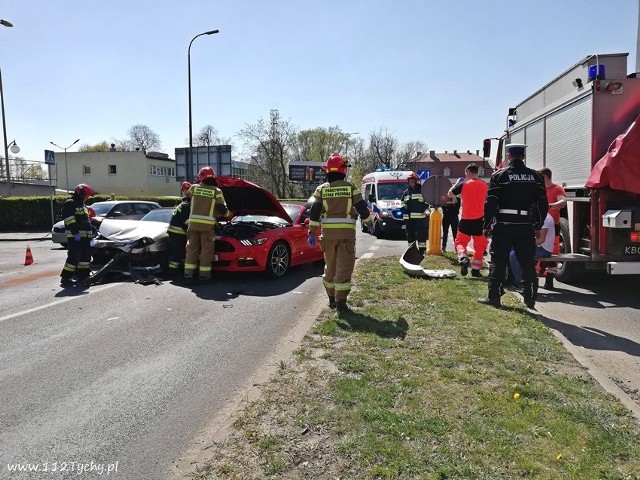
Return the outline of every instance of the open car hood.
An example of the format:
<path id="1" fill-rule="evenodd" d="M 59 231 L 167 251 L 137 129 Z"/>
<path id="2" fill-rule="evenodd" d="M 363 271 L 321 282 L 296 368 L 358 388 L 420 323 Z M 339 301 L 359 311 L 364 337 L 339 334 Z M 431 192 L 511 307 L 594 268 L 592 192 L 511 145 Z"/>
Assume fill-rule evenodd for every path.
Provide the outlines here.
<path id="1" fill-rule="evenodd" d="M 167 232 L 168 224 L 162 222 L 130 220 L 105 219 L 101 225 L 99 231 L 102 236 L 110 240 L 120 242 L 125 242 L 137 240 L 144 237 L 149 237 L 155 240 Z"/>
<path id="2" fill-rule="evenodd" d="M 232 213 L 236 216 L 245 215 L 263 215 L 280 217 L 288 222 L 292 223 L 292 220 L 286 212 L 280 203 L 270 192 L 259 186 L 251 182 L 233 177 L 217 176 L 216 179 L 218 186 L 223 192 L 227 206 Z"/>

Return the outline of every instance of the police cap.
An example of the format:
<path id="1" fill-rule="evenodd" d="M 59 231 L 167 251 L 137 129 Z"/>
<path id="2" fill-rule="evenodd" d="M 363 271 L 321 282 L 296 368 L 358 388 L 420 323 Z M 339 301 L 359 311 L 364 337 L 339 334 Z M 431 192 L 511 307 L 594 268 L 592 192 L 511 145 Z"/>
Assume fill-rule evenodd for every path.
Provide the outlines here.
<path id="1" fill-rule="evenodd" d="M 523 155 L 525 154 L 526 146 L 525 144 L 516 143 L 512 143 L 506 146 L 506 151 L 508 154 L 519 155 Z"/>

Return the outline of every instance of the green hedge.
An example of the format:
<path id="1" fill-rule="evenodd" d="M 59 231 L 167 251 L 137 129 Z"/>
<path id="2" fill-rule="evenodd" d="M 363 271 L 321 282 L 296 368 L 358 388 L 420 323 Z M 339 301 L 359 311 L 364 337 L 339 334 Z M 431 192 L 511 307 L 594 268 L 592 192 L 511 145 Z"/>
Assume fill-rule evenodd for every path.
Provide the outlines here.
<path id="1" fill-rule="evenodd" d="M 0 198 L 0 232 L 23 231 L 45 231 L 51 228 L 51 196 L 40 196 L 38 197 L 8 197 Z M 168 207 L 177 205 L 180 201 L 180 197 L 174 196 L 161 196 L 155 197 L 151 196 L 129 197 L 117 196 L 116 200 L 138 200 L 153 201 Z M 63 205 L 70 195 L 57 195 L 52 198 L 55 222 L 62 220 L 61 213 Z M 98 195 L 91 198 L 87 204 L 109 200 L 109 195 Z"/>

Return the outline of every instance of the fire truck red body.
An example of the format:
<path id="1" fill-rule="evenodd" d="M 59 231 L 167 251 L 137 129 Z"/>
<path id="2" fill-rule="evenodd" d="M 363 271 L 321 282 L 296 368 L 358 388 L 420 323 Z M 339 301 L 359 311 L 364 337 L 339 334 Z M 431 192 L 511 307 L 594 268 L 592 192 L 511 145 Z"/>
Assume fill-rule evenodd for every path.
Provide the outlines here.
<path id="1" fill-rule="evenodd" d="M 588 55 L 510 110 L 506 120 L 506 133 L 499 140 L 495 161 L 496 167 L 504 166 L 504 146 L 510 143 L 523 143 L 527 145 L 526 160 L 528 166 L 535 169 L 547 167 L 552 170 L 553 182 L 563 186 L 567 195 L 567 208 L 562 210 L 558 279 L 565 282 L 580 281 L 589 271 L 600 270 L 612 275 L 640 274 L 640 118 L 640 80 L 635 73 L 627 75 L 627 54 Z M 490 157 L 491 138 L 485 141 L 484 156 Z"/>

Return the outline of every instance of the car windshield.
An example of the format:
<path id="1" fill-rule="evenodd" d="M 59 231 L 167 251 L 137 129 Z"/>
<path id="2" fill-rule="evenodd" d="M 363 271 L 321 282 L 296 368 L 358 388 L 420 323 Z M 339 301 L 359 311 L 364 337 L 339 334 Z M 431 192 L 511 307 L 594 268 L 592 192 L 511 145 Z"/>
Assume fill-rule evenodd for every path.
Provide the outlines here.
<path id="1" fill-rule="evenodd" d="M 91 205 L 90 205 L 94 210 L 96 214 L 96 215 L 103 216 L 107 214 L 115 204 L 115 203 L 98 202 Z"/>
<path id="2" fill-rule="evenodd" d="M 237 216 L 232 219 L 231 223 L 241 223 L 245 222 L 250 223 L 268 223 L 284 225 L 291 223 L 277 216 L 253 215 L 245 215 L 243 216 Z"/>
<path id="3" fill-rule="evenodd" d="M 378 200 L 396 200 L 401 199 L 402 194 L 406 190 L 407 186 L 405 183 L 378 183 Z"/>
<path id="4" fill-rule="evenodd" d="M 289 216 L 292 220 L 292 221 L 296 221 L 295 220 L 299 214 L 303 206 L 299 205 L 283 205 L 284 209 Z"/>
<path id="5" fill-rule="evenodd" d="M 153 221 L 160 222 L 169 223 L 174 209 L 157 209 L 149 212 L 140 220 L 143 221 Z"/>

